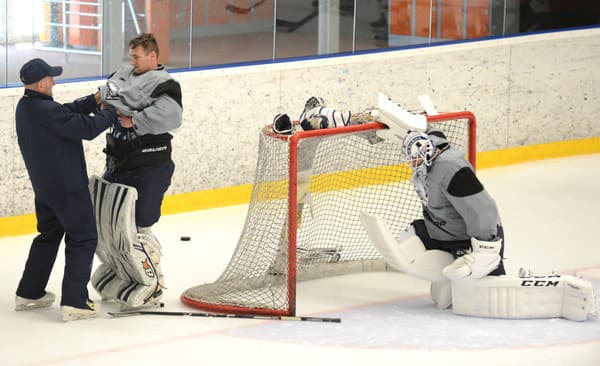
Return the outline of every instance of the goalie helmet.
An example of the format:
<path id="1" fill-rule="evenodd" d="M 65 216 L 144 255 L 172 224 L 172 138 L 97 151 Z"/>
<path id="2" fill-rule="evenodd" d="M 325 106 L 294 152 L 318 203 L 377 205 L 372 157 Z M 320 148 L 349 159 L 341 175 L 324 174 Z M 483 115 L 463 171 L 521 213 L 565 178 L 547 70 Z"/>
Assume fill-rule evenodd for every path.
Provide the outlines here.
<path id="1" fill-rule="evenodd" d="M 436 146 L 426 134 L 416 131 L 409 131 L 409 132 L 403 141 L 403 153 L 405 154 L 407 162 L 410 162 L 412 167 L 418 167 L 424 163 L 426 166 L 430 166 L 437 151 Z"/>

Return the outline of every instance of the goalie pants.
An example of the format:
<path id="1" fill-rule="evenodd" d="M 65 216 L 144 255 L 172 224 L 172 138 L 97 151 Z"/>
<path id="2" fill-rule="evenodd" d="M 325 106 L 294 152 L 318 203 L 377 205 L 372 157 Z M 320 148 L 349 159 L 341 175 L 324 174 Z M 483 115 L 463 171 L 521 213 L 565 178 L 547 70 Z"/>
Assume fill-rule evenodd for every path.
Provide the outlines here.
<path id="1" fill-rule="evenodd" d="M 65 236 L 65 263 L 61 296 L 61 305 L 65 305 L 82 308 L 86 307 L 88 296 L 87 285 L 90 278 L 92 263 L 97 243 L 97 234 L 91 199 L 88 187 L 71 193 L 64 197 L 43 200 L 36 197 L 35 202 L 38 236 L 33 240 L 23 274 L 16 292 L 18 296 L 33 299 L 39 298 L 43 295 L 56 258 L 61 240 Z"/>
<path id="2" fill-rule="evenodd" d="M 453 255 L 455 259 L 469 253 L 471 249 L 471 240 L 446 241 L 442 241 L 431 238 L 426 228 L 424 220 L 415 220 L 412 224 L 415 230 L 416 235 L 419 237 L 424 244 L 427 250 L 438 249 L 449 253 Z M 502 238 L 502 246 L 499 254 L 501 259 L 500 263 L 496 269 L 488 274 L 491 276 L 497 276 L 506 274 L 502 259 L 505 257 L 503 256 L 504 250 L 504 234 L 502 225 L 498 225 L 497 230 L 497 237 Z"/>
<path id="3" fill-rule="evenodd" d="M 136 188 L 138 195 L 135 210 L 137 227 L 149 227 L 158 222 L 161 215 L 161 207 L 164 195 L 170 185 L 175 166 L 173 160 L 168 160 L 159 164 L 151 166 L 144 166 L 126 171 L 119 171 L 112 173 L 105 173 L 103 178 L 112 183 L 120 183 Z"/>

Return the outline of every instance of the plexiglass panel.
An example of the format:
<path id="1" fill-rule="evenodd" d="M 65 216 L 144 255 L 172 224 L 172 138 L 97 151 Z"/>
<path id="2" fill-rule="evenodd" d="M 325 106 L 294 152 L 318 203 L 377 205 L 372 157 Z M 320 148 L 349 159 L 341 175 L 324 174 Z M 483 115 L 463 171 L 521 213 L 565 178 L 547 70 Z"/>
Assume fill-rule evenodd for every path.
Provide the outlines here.
<path id="1" fill-rule="evenodd" d="M 7 14 L 6 20 L 1 23 L 7 34 L 6 43 L 7 61 L 6 65 L 8 77 L 7 84 L 20 83 L 19 76 L 19 69 L 27 60 L 38 57 L 46 60 L 49 64 L 63 66 L 63 74 L 58 78 L 63 79 L 76 78 L 100 74 L 100 42 L 101 2 L 96 0 L 78 1 L 6 0 Z"/>
<path id="2" fill-rule="evenodd" d="M 274 0 L 247 0 L 241 1 L 219 0 L 192 0 L 193 10 L 191 40 L 191 67 L 256 61 L 261 60 L 271 60 L 273 56 L 273 46 Z"/>
<path id="3" fill-rule="evenodd" d="M 600 1 L 576 0 L 543 1 L 537 0 L 202 0 L 134 0 L 112 1 L 90 0 L 0 0 L 0 87 L 20 84 L 18 74 L 21 65 L 31 58 L 42 57 L 52 64 L 65 66 L 62 79 L 105 76 L 128 61 L 128 41 L 143 32 L 153 32 L 158 41 L 160 49 L 159 61 L 171 69 L 181 69 L 323 55 L 448 42 L 506 36 L 515 34 L 600 24 Z"/>
<path id="4" fill-rule="evenodd" d="M 8 25 L 7 27 L 7 4 L 6 0 L 0 0 L 0 86 L 7 83 L 8 73 L 7 64 L 8 66 L 8 57 L 7 49 L 8 45 L 7 34 Z"/>
<path id="5" fill-rule="evenodd" d="M 390 19 L 389 12 L 388 0 L 373 0 L 371 1 L 357 1 L 356 8 L 356 27 L 355 50 L 359 51 L 389 47 L 389 33 L 390 29 L 389 20 Z"/>

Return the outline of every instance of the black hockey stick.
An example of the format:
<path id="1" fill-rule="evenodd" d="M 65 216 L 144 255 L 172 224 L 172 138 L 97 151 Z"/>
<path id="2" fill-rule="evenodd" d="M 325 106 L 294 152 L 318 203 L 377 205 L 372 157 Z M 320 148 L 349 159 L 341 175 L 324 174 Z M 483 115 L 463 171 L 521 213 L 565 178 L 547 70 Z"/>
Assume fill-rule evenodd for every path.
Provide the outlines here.
<path id="1" fill-rule="evenodd" d="M 248 7 L 244 7 L 232 5 L 230 4 L 226 5 L 225 9 L 232 12 L 233 13 L 242 14 L 246 14 L 250 13 L 250 11 L 259 6 L 263 4 L 266 0 L 260 0 Z"/>
<path id="2" fill-rule="evenodd" d="M 247 319 L 270 320 L 299 321 L 324 322 L 333 323 L 341 323 L 341 318 L 312 317 L 302 316 L 282 316 L 260 315 L 232 314 L 221 314 L 200 312 L 168 311 L 136 310 L 130 311 L 107 312 L 111 317 L 123 317 L 141 315 L 152 315 L 175 316 L 209 317 L 210 318 L 232 318 Z"/>
<path id="3" fill-rule="evenodd" d="M 276 19 L 276 25 L 278 26 L 287 28 L 288 33 L 289 32 L 293 32 L 306 23 L 318 15 L 318 10 L 314 10 L 313 12 L 296 22 L 280 19 Z"/>

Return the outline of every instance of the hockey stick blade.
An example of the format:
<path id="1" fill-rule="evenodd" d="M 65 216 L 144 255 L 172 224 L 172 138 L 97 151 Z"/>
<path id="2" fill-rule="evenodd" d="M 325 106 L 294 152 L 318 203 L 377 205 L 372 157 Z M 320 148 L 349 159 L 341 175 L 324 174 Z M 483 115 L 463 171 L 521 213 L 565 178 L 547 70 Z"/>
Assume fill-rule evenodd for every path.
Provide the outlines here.
<path id="1" fill-rule="evenodd" d="M 234 314 L 223 314 L 199 312 L 169 311 L 136 310 L 135 310 L 133 311 L 126 311 L 108 312 L 109 315 L 116 318 L 119 317 L 124 317 L 142 315 L 152 315 L 175 316 L 208 317 L 206 318 L 227 318 L 246 319 L 269 320 L 296 321 L 324 322 L 329 323 L 341 323 L 341 318 L 314 317 L 302 316 L 282 316 L 260 315 Z"/>

